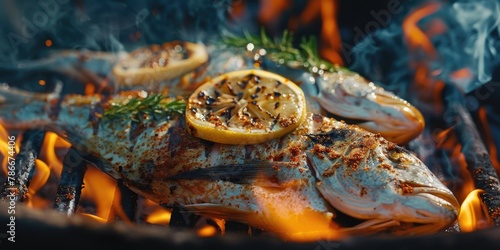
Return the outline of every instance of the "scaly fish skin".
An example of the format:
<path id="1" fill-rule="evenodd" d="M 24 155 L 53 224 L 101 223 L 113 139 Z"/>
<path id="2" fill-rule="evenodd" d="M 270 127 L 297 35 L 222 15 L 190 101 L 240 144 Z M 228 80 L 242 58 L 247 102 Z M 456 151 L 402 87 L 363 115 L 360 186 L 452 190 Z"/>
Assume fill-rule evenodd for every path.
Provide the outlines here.
<path id="1" fill-rule="evenodd" d="M 299 84 L 306 94 L 307 106 L 308 111 L 327 115 L 326 112 L 338 116 L 339 119 L 356 120 L 358 126 L 374 133 L 379 133 L 390 141 L 404 145 L 421 133 L 425 124 L 422 114 L 408 102 L 387 91 L 353 72 L 343 71 L 314 74 L 300 67 L 294 68 L 276 63 L 265 56 L 259 56 L 256 62 L 255 53 L 251 53 L 244 48 L 234 48 L 211 44 L 192 43 L 183 41 L 169 41 L 162 50 L 160 45 L 145 45 L 131 52 L 123 51 L 119 53 L 66 50 L 56 51 L 48 57 L 35 61 L 24 62 L 19 65 L 0 65 L 0 69 L 23 71 L 43 69 L 64 74 L 77 79 L 81 82 L 103 83 L 106 76 L 111 75 L 110 85 L 117 91 L 134 89 L 151 91 L 173 95 L 188 95 L 201 84 L 221 74 L 236 70 L 258 68 L 274 72 L 284 76 Z M 190 59 L 176 65 L 176 58 L 172 58 L 172 64 L 167 63 L 170 55 L 174 57 L 180 53 L 167 53 L 170 47 L 174 47 L 178 44 L 183 51 L 198 51 L 192 54 Z M 163 72 L 147 73 L 153 65 L 160 65 L 162 61 L 167 64 L 155 67 Z M 133 67 L 131 72 L 117 73 L 117 69 Z M 150 50 L 154 48 L 155 54 Z"/>
<path id="2" fill-rule="evenodd" d="M 246 146 L 218 144 L 196 138 L 187 134 L 183 116 L 175 116 L 162 119 L 147 119 L 143 122 L 134 121 L 131 117 L 104 119 L 100 114 L 114 103 L 124 103 L 132 97 L 137 98 L 132 92 L 105 99 L 94 96 L 68 95 L 55 110 L 50 96 L 31 94 L 2 85 L 0 89 L 0 121 L 8 128 L 15 128 L 18 124 L 40 126 L 53 130 L 78 148 L 84 157 L 115 178 L 120 178 L 134 191 L 167 207 L 180 206 L 197 214 L 244 222 L 256 227 L 271 231 L 284 230 L 276 226 L 281 220 L 307 220 L 303 214 L 312 214 L 334 228 L 335 224 L 332 219 L 337 211 L 366 221 L 354 227 L 338 229 L 345 232 L 360 233 L 393 230 L 401 234 L 431 233 L 444 229 L 457 219 L 459 208 L 456 198 L 419 159 L 407 151 L 379 135 L 368 132 L 358 127 L 316 114 L 311 113 L 299 128 L 283 137 L 260 144 Z M 40 116 L 45 110 L 53 110 L 53 115 Z M 26 112 L 16 112 L 21 104 Z M 38 115 L 25 115 L 29 111 Z"/>

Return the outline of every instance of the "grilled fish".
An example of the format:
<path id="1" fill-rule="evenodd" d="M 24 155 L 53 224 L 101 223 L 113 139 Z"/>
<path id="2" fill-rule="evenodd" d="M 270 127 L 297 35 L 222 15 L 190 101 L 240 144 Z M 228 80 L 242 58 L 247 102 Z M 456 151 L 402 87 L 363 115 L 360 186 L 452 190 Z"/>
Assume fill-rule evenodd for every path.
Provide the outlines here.
<path id="1" fill-rule="evenodd" d="M 106 52 L 72 51 L 65 50 L 57 52 L 46 58 L 35 61 L 21 63 L 15 66 L 7 65 L 0 65 L 0 69 L 6 69 L 22 71 L 43 69 L 57 72 L 72 76 L 83 82 L 103 83 L 105 77 L 109 76 L 116 90 L 126 90 L 135 89 L 187 96 L 202 83 L 218 75 L 235 70 L 258 68 L 274 72 L 284 76 L 297 83 L 306 93 L 309 111 L 329 116 L 333 115 L 338 118 L 357 125 L 374 133 L 379 133 L 389 141 L 402 145 L 406 144 L 421 133 L 425 124 L 422 114 L 408 102 L 389 92 L 353 72 L 344 71 L 315 74 L 303 69 L 277 64 L 260 55 L 257 62 L 252 54 L 241 49 L 216 45 L 176 41 L 172 41 L 159 45 L 152 45 L 140 47 L 129 53 L 125 52 L 115 53 Z"/>
<path id="2" fill-rule="evenodd" d="M 111 118 L 103 115 L 110 109 L 147 96 L 143 91 L 128 92 L 104 98 L 100 96 L 66 95 L 61 101 L 57 94 L 35 94 L 10 87 L 5 84 L 0 87 L 0 121 L 6 128 L 17 129 L 33 127 L 42 127 L 55 132 L 79 150 L 84 158 L 114 178 L 121 179 L 132 190 L 166 207 L 181 207 L 196 214 L 247 223 L 252 226 L 280 234 L 306 233 L 319 231 L 353 233 L 371 233 L 381 231 L 389 231 L 399 234 L 419 234 L 436 232 L 445 228 L 456 220 L 459 210 L 459 204 L 451 191 L 412 153 L 380 136 L 353 125 L 349 125 L 318 114 L 309 113 L 307 118 L 297 129 L 283 137 L 255 145 L 235 145 L 217 144 L 190 136 L 186 131 L 183 115 L 168 114 L 158 117 L 150 117 L 138 114 Z M 354 226 L 341 227 L 334 221 L 339 212 L 364 221 Z M 316 221 L 313 225 L 290 228 L 279 227 L 282 222 L 295 221 L 301 225 L 307 225 L 311 217 Z M 160 101 L 166 103 L 172 98 L 166 97 Z"/>

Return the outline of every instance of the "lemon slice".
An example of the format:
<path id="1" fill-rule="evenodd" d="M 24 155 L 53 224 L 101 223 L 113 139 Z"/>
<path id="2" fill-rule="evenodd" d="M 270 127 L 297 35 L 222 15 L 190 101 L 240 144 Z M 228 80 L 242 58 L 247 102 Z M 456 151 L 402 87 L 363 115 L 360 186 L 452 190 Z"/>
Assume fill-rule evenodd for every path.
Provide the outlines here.
<path id="1" fill-rule="evenodd" d="M 231 72 L 221 75 L 206 82 L 193 92 L 188 99 L 186 110 L 186 125 L 188 133 L 199 138 L 219 143 L 232 144 L 256 144 L 280 137 L 292 131 L 304 120 L 306 115 L 305 96 L 301 89 L 293 82 L 279 75 L 267 71 L 252 69 Z"/>
<path id="2" fill-rule="evenodd" d="M 159 82 L 175 78 L 196 68 L 208 61 L 208 53 L 206 48 L 203 44 L 179 41 L 170 41 L 161 45 L 155 44 L 148 46 L 141 47 L 131 52 L 114 66 L 112 72 L 116 83 L 128 86 L 135 86 L 153 82 Z"/>

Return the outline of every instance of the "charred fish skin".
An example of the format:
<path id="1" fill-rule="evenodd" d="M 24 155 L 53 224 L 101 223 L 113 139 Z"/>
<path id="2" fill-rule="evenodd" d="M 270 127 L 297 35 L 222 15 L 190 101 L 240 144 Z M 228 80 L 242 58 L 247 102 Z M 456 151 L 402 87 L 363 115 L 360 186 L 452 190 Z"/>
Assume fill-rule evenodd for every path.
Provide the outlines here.
<path id="1" fill-rule="evenodd" d="M 280 230 L 275 225 L 278 218 L 269 204 L 281 204 L 282 215 L 298 220 L 306 213 L 313 213 L 329 224 L 337 210 L 367 222 L 345 231 L 354 232 L 364 232 L 397 229 L 400 223 L 416 223 L 412 230 L 401 230 L 401 234 L 415 234 L 436 232 L 453 223 L 459 211 L 458 203 L 453 195 L 428 169 L 425 165 L 409 152 L 377 135 L 357 127 L 316 114 L 310 113 L 305 121 L 294 131 L 280 138 L 256 145 L 231 145 L 212 143 L 188 135 L 182 116 L 145 120 L 139 124 L 130 117 L 123 117 L 116 119 L 104 119 L 94 112 L 100 107 L 105 110 L 113 103 L 119 103 L 128 98 L 128 94 L 115 96 L 105 99 L 98 96 L 85 96 L 71 95 L 61 101 L 57 116 L 47 116 L 26 115 L 14 112 L 19 105 L 30 106 L 29 110 L 37 114 L 44 111 L 52 99 L 22 92 L 3 87 L 0 91 L 2 98 L 0 115 L 2 124 L 9 128 L 22 124 L 44 125 L 75 145 L 84 145 L 80 148 L 93 157 L 102 160 L 98 165 L 102 170 L 115 178 L 121 178 L 132 190 L 165 206 L 180 206 L 199 214 L 243 222 L 270 231 Z M 8 102 L 23 97 L 23 103 Z M 42 123 L 29 123 L 36 118 Z"/>

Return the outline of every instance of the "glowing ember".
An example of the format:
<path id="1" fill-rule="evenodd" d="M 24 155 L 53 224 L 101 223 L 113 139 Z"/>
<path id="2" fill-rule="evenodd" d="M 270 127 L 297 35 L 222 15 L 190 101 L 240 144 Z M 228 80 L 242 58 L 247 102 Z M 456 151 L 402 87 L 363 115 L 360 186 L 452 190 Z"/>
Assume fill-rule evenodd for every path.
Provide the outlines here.
<path id="1" fill-rule="evenodd" d="M 94 84 L 90 83 L 86 83 L 85 85 L 85 89 L 84 91 L 85 95 L 91 95 L 95 93 L 95 88 Z"/>
<path id="2" fill-rule="evenodd" d="M 197 234 L 202 237 L 206 237 L 213 236 L 217 233 L 217 229 L 212 225 L 207 224 L 203 226 L 197 231 Z"/>
<path id="3" fill-rule="evenodd" d="M 146 222 L 153 224 L 165 225 L 169 225 L 170 220 L 171 216 L 171 211 L 168 210 L 160 207 L 159 207 L 150 213 L 146 220 Z"/>

